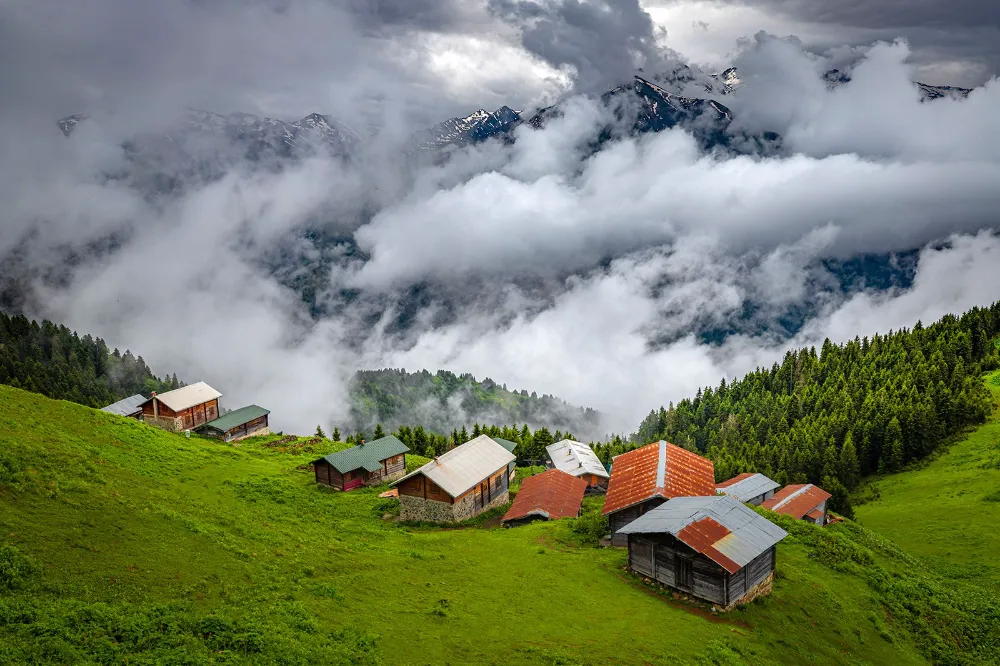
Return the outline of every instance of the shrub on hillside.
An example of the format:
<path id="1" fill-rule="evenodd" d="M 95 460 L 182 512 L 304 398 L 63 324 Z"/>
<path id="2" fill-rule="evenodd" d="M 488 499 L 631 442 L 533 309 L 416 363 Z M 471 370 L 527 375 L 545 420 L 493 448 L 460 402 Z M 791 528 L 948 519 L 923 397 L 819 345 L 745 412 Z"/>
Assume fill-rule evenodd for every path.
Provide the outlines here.
<path id="1" fill-rule="evenodd" d="M 10 591 L 22 588 L 35 574 L 38 569 L 33 560 L 13 545 L 2 545 L 0 549 L 0 590 Z"/>

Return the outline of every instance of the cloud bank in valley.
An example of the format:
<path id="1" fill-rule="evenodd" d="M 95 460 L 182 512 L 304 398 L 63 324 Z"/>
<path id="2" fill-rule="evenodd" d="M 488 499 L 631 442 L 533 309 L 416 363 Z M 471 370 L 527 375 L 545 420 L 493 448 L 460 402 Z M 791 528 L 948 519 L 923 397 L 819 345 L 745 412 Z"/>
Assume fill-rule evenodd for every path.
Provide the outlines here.
<path id="1" fill-rule="evenodd" d="M 160 71 L 178 86 L 159 99 L 187 103 L 215 87 L 182 85 L 189 61 L 158 41 L 116 89 L 109 57 L 135 48 L 117 37 L 111 50 L 67 73 L 56 60 L 42 60 L 35 84 L 22 72 L 7 79 L 26 93 L 0 130 L 12 149 L 3 155 L 1 254 L 15 248 L 32 268 L 35 312 L 142 353 L 153 369 L 216 384 L 232 408 L 252 401 L 272 408 L 275 427 L 304 431 L 345 418 L 346 380 L 355 369 L 394 366 L 462 371 L 604 411 L 607 430 L 628 431 L 651 409 L 779 358 L 789 348 L 909 325 L 1000 298 L 994 275 L 1000 252 L 996 215 L 1000 174 L 1000 86 L 992 80 L 965 99 L 922 102 L 913 84 L 907 43 L 882 43 L 865 49 L 849 84 L 830 91 L 820 77 L 831 61 L 790 41 L 762 34 L 745 42 L 736 60 L 744 84 L 726 99 L 740 129 L 781 133 L 788 154 L 768 159 L 702 154 L 691 136 L 679 129 L 613 142 L 593 154 L 588 142 L 610 117 L 590 96 L 570 97 L 561 116 L 540 129 L 520 126 L 513 145 L 494 141 L 453 151 L 449 160 L 413 169 L 402 164 L 398 142 L 416 120 L 403 118 L 350 165 L 317 158 L 273 172 L 238 168 L 219 179 L 195 183 L 180 196 L 151 198 L 106 174 L 128 166 L 115 146 L 125 129 L 106 120 L 83 126 L 66 141 L 52 123 L 88 83 L 129 100 L 152 88 Z M 325 86 L 350 116 L 378 96 L 367 77 L 377 68 L 381 85 L 409 79 L 391 94 L 397 109 L 442 114 L 503 96 L 512 84 L 510 71 L 456 96 L 446 84 L 429 89 L 442 71 L 426 45 L 496 40 L 527 76 L 519 101 L 540 100 L 569 84 L 589 93 L 616 76 L 628 77 L 632 57 L 661 67 L 673 57 L 642 7 L 622 4 L 604 32 L 592 13 L 611 10 L 595 2 L 495 2 L 478 14 L 459 4 L 441 4 L 415 15 L 392 3 L 370 11 L 363 3 L 331 5 L 294 2 L 275 20 L 261 3 L 245 10 L 227 3 L 205 3 L 204 11 L 237 24 L 223 34 L 239 56 L 275 57 L 283 68 L 327 57 Z M 822 260 L 919 249 L 912 287 L 844 292 Z M 280 271 L 295 275 L 323 257 L 304 231 L 317 228 L 355 242 L 362 253 L 334 257 L 316 298 L 337 305 L 327 317 L 311 317 L 297 292 L 274 277 L 275 248 L 289 253 Z M 246 45 L 259 20 L 283 34 L 305 20 L 313 31 L 335 19 L 358 50 L 388 48 L 366 64 L 337 69 L 339 47 L 268 37 L 260 48 Z M 281 93 L 248 74 L 211 101 L 234 104 Z M 156 20 L 180 30 L 193 8 L 128 13 L 140 26 Z M 240 62 L 227 52 L 200 81 L 215 84 Z M 808 311 L 802 327 L 789 333 L 772 324 L 791 310 Z M 284 84 L 300 92 L 324 69 L 310 64 Z M 86 25 L 70 45 L 85 54 L 103 31 Z M 44 15 L 23 10 L 15 24 L 38 28 Z M 618 49 L 602 59 L 591 29 Z M 52 102 L 70 75 L 75 96 Z M 698 335 L 707 330 L 730 331 L 715 345 Z M 734 327 L 752 305 L 754 327 Z M 60 268 L 68 248 L 77 250 L 77 264 Z M 129 114 L 128 131 L 143 124 L 142 114 Z M 87 0 L 109 12 L 114 0 Z M 395 325 L 408 307 L 406 329 Z"/>

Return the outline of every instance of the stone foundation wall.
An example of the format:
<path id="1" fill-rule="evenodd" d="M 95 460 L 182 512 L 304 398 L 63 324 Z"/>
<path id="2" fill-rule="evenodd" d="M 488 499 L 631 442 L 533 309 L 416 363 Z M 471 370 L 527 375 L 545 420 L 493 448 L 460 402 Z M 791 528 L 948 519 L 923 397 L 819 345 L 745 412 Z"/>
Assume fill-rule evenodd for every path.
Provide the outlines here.
<path id="1" fill-rule="evenodd" d="M 769 595 L 772 591 L 774 573 L 772 572 L 766 578 L 752 588 L 742 597 L 730 603 L 730 605 L 724 608 L 725 611 L 731 610 L 737 606 L 749 603 L 756 599 L 756 598 Z"/>
<path id="2" fill-rule="evenodd" d="M 144 415 L 143 421 L 150 425 L 172 432 L 183 432 L 183 419 L 180 417 L 156 417 L 148 415 Z"/>
<path id="3" fill-rule="evenodd" d="M 466 520 L 495 507 L 509 502 L 509 493 L 505 490 L 482 509 L 476 510 L 474 504 L 474 495 L 471 493 L 454 504 L 400 494 L 400 519 L 404 521 L 455 522 Z"/>
<path id="4" fill-rule="evenodd" d="M 250 437 L 265 436 L 270 434 L 270 429 L 266 427 L 254 431 L 242 436 L 236 437 L 226 441 L 234 442 Z"/>
<path id="5" fill-rule="evenodd" d="M 390 474 L 384 477 L 384 481 L 388 483 L 396 480 L 401 478 L 405 476 L 406 472 L 405 468 L 404 468 L 396 472 Z"/>

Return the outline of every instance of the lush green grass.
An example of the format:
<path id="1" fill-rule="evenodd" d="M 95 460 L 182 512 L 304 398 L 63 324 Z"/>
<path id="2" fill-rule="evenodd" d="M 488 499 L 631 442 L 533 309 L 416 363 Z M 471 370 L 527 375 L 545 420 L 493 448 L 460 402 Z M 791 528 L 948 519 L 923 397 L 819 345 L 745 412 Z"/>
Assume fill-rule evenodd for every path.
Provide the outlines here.
<path id="1" fill-rule="evenodd" d="M 996 592 L 1000 585 L 1000 412 L 996 412 L 990 421 L 919 466 L 895 475 L 873 479 L 857 493 L 856 517 L 863 525 L 886 536 L 944 576 L 989 586 Z M 994 372 L 985 380 L 996 398 L 1000 401 L 1000 372 Z"/>
<path id="2" fill-rule="evenodd" d="M 774 594 L 723 617 L 677 601 L 625 572 L 623 551 L 588 547 L 599 521 L 600 499 L 588 499 L 584 518 L 508 529 L 411 527 L 381 520 L 392 502 L 377 497 L 382 487 L 341 493 L 316 486 L 303 464 L 336 446 L 325 442 L 280 450 L 266 445 L 277 438 L 250 439 L 238 446 L 169 434 L 133 421 L 0 386 L 0 663 L 192 663 L 515 664 L 857 664 L 982 663 L 995 653 L 997 620 L 990 600 L 949 591 L 935 575 L 913 571 L 912 561 L 890 544 L 851 524 L 822 529 L 804 524 L 787 525 L 794 533 L 780 545 Z"/>

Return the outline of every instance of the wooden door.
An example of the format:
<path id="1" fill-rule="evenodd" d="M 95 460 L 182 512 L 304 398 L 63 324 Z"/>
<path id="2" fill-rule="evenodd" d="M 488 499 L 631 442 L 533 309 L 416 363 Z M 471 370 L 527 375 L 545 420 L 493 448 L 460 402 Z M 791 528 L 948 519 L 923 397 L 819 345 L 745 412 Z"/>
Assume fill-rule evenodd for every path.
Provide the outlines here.
<path id="1" fill-rule="evenodd" d="M 691 560 L 677 555 L 675 562 L 675 574 L 676 586 L 681 589 L 688 591 L 693 590 L 693 576 Z"/>
<path id="2" fill-rule="evenodd" d="M 484 500 L 482 488 L 482 484 L 476 485 L 474 496 L 474 507 L 477 511 L 484 507 Z"/>

